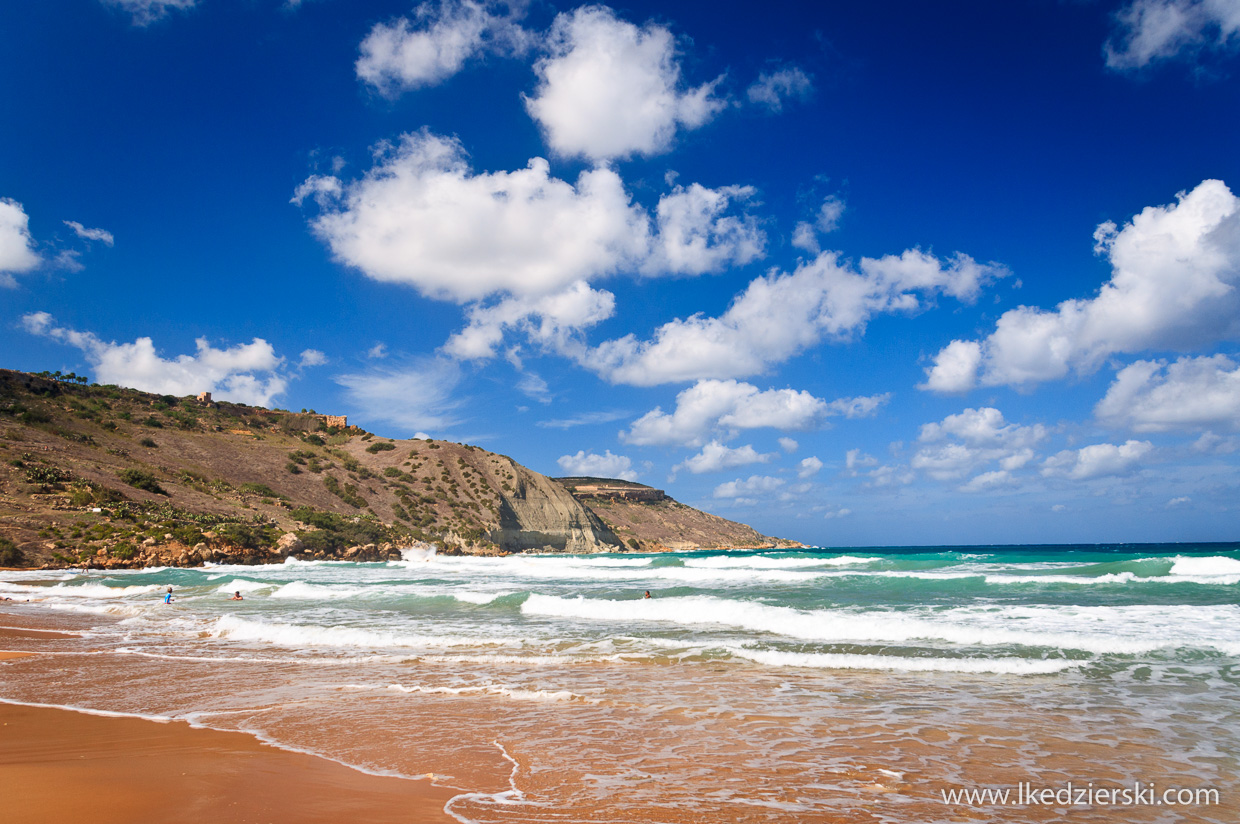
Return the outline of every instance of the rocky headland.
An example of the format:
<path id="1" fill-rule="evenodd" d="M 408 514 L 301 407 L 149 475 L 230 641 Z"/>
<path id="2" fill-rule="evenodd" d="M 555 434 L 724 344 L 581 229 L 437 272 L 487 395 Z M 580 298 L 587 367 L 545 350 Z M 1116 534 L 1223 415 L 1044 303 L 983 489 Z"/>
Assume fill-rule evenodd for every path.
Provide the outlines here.
<path id="1" fill-rule="evenodd" d="M 652 488 L 604 478 L 590 491 L 577 479 L 554 480 L 524 467 L 508 457 L 468 445 L 434 440 L 392 440 L 349 425 L 344 417 L 266 409 L 212 400 L 209 395 L 175 397 L 110 386 L 87 385 L 78 378 L 0 370 L 0 566 L 69 566 L 103 568 L 198 565 L 206 562 L 273 563 L 289 558 L 376 561 L 400 557 L 400 549 L 423 544 L 449 554 L 503 554 L 525 551 L 594 552 L 702 548 L 799 546 L 678 503 Z"/>

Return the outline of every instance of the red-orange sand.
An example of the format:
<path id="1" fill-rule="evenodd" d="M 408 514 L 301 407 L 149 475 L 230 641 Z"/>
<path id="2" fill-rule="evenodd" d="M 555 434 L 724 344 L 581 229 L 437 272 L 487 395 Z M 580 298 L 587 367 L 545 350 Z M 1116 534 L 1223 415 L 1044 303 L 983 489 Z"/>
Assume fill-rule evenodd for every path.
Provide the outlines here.
<path id="1" fill-rule="evenodd" d="M 357 824 L 431 824 L 454 821 L 442 811 L 446 801 L 458 792 L 423 781 L 371 776 L 320 758 L 270 747 L 245 734 L 196 729 L 183 722 L 161 723 L 141 719 L 101 717 L 65 710 L 0 704 L 0 819 L 13 824 L 176 822 L 183 824 L 299 824 L 353 822 Z"/>

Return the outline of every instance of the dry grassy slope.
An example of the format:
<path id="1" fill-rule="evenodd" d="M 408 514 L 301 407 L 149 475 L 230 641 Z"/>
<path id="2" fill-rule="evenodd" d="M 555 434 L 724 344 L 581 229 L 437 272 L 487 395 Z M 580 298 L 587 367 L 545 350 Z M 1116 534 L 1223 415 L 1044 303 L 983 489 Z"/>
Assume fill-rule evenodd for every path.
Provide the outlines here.
<path id="1" fill-rule="evenodd" d="M 251 531 L 251 560 L 270 560 L 268 550 L 283 533 L 299 533 L 313 549 L 310 527 L 293 516 L 299 506 L 340 516 L 336 521 L 366 529 L 367 539 L 346 531 L 336 535 L 356 543 L 431 541 L 450 551 L 492 553 L 539 549 L 585 552 L 620 549 L 620 538 L 562 485 L 503 456 L 474 447 L 442 441 L 392 441 L 355 428 L 328 431 L 318 415 L 265 410 L 226 402 L 203 407 L 192 398 L 174 398 L 114 387 L 80 385 L 0 369 L 0 535 L 17 543 L 31 562 L 125 559 L 128 545 L 139 551 L 125 563 L 141 564 L 144 543 L 188 549 L 205 539 L 208 550 L 232 551 L 229 527 Z M 627 539 L 637 537 L 641 549 L 772 545 L 778 542 L 743 526 L 675 503 L 655 506 L 590 502 Z M 120 476 L 135 471 L 147 474 L 167 495 L 132 486 Z M 346 549 L 338 545 L 314 550 L 331 556 Z M 146 562 L 198 562 L 203 558 L 171 561 L 147 557 Z"/>
<path id="2" fill-rule="evenodd" d="M 709 549 L 730 548 L 800 548 L 800 543 L 763 535 L 745 524 L 735 522 L 692 508 L 669 498 L 658 502 L 645 502 L 583 497 L 582 502 L 630 548 L 635 540 L 640 551 L 672 551 L 699 548 Z"/>
<path id="3" fill-rule="evenodd" d="M 390 441 L 356 429 L 320 431 L 319 417 L 223 403 L 206 408 L 190 398 L 173 398 L 112 387 L 80 386 L 0 369 L 0 535 L 19 543 L 31 562 L 47 561 L 54 552 L 73 559 L 124 540 L 164 534 L 155 516 L 146 520 L 141 531 L 110 517 L 109 490 L 128 499 L 241 522 L 268 521 L 284 532 L 307 530 L 291 513 L 303 505 L 349 517 L 361 516 L 386 527 L 394 541 L 428 540 L 467 552 L 498 552 L 535 548 L 594 551 L 617 548 L 615 538 L 560 486 L 503 456 L 474 447 L 438 441 Z M 150 473 L 167 495 L 130 487 L 118 477 L 127 469 Z M 72 536 L 105 521 L 126 534 L 94 541 Z"/>

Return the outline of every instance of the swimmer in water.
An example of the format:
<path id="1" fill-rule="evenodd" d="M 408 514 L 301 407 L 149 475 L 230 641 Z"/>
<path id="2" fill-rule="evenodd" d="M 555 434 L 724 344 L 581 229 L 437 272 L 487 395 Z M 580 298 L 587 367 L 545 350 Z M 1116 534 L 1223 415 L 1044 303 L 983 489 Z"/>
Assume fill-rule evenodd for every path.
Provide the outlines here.
<path id="1" fill-rule="evenodd" d="M 235 591 L 235 593 L 228 599 L 234 601 L 239 601 L 244 600 L 239 591 Z"/>
<path id="2" fill-rule="evenodd" d="M 173 591 L 172 587 L 169 587 L 164 597 L 164 603 L 169 604 L 173 603 Z"/>
<path id="3" fill-rule="evenodd" d="M 650 591 L 646 590 L 644 595 L 644 599 L 651 599 L 652 597 Z"/>

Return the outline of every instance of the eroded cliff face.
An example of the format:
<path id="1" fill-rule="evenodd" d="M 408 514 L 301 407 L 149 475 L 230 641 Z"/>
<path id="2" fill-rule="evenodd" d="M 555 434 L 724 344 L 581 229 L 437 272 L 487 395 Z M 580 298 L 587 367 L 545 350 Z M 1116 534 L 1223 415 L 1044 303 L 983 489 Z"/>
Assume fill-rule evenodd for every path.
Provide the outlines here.
<path id="1" fill-rule="evenodd" d="M 619 539 L 560 484 L 514 463 L 515 479 L 511 491 L 503 493 L 499 508 L 499 524 L 487 537 L 508 552 L 531 550 L 560 551 L 578 553 L 619 550 Z"/>

